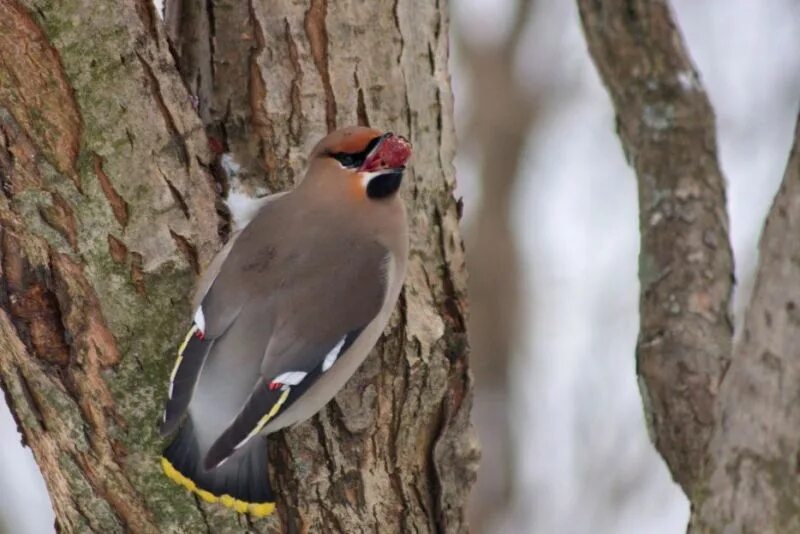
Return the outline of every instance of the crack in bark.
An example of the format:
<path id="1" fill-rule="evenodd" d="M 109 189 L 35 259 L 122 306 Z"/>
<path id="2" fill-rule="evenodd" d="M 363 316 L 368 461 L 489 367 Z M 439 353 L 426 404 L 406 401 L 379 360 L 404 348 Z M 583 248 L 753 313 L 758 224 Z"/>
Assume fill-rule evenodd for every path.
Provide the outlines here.
<path id="1" fill-rule="evenodd" d="M 156 21 L 158 17 L 155 11 L 155 3 L 149 0 L 135 0 L 134 5 L 136 13 L 145 29 L 151 37 L 157 48 L 160 48 L 160 41 L 157 29 Z"/>
<path id="2" fill-rule="evenodd" d="M 395 26 L 399 37 L 400 45 L 399 51 L 397 57 L 395 61 L 398 65 L 402 65 L 402 56 L 405 49 L 405 42 L 403 34 L 400 26 L 399 7 L 400 0 L 394 0 L 392 8 L 392 13 Z"/>
<path id="3" fill-rule="evenodd" d="M 11 199 L 13 195 L 13 189 L 11 181 L 11 175 L 15 165 L 14 156 L 10 149 L 11 143 L 5 130 L 5 126 L 4 122 L 0 122 L 0 188 L 7 199 Z"/>
<path id="4" fill-rule="evenodd" d="M 110 367 L 120 362 L 120 355 L 114 336 L 105 324 L 99 301 L 92 287 L 84 276 L 82 267 L 68 256 L 57 252 L 51 252 L 49 266 L 53 281 L 53 291 L 57 300 L 62 324 L 72 335 L 72 347 L 89 358 L 88 363 L 98 363 L 100 367 Z"/>
<path id="5" fill-rule="evenodd" d="M 114 187 L 111 181 L 103 169 L 103 159 L 96 152 L 93 156 L 93 162 L 94 172 L 97 178 L 102 191 L 108 201 L 114 216 L 117 221 L 124 230 L 127 225 L 129 218 L 129 208 L 127 203 L 119 194 Z"/>
<path id="6" fill-rule="evenodd" d="M 182 254 L 193 271 L 197 274 L 199 274 L 199 262 L 196 249 L 187 238 L 175 232 L 174 230 L 170 229 L 170 233 L 178 249 Z"/>
<path id="7" fill-rule="evenodd" d="M 358 125 L 362 126 L 369 127 L 370 123 L 366 107 L 363 88 L 360 83 L 356 67 L 353 72 L 354 84 L 357 90 L 357 98 L 356 113 Z"/>
<path id="8" fill-rule="evenodd" d="M 177 127 L 175 119 L 166 102 L 162 93 L 160 84 L 151 65 L 145 59 L 137 50 L 136 55 L 142 67 L 145 74 L 146 84 L 151 91 L 169 134 L 179 160 L 183 164 L 188 174 L 190 163 L 189 152 L 184 137 Z"/>
<path id="9" fill-rule="evenodd" d="M 71 496 L 72 505 L 71 510 L 78 514 L 78 516 L 86 523 L 81 530 L 94 533 L 105 534 L 92 527 L 92 525 L 95 521 L 93 517 L 90 517 L 92 512 L 87 513 L 83 508 L 82 503 L 78 500 L 76 496 Z M 56 524 L 55 524 L 57 532 L 61 533 L 62 523 L 56 519 Z"/>
<path id="10" fill-rule="evenodd" d="M 205 510 L 203 502 L 201 502 L 200 498 L 194 493 L 192 493 L 192 497 L 195 501 L 195 505 L 199 512 L 205 527 L 207 533 L 212 533 L 212 527 L 209 521 L 208 515 Z"/>
<path id="11" fill-rule="evenodd" d="M 323 450 L 324 456 L 327 460 L 327 468 L 330 482 L 329 489 L 329 494 L 336 487 L 335 480 L 337 472 L 334 460 L 335 453 L 329 448 L 327 443 L 329 436 L 321 421 L 318 417 L 314 417 L 311 421 L 319 438 L 319 442 Z M 323 513 L 327 518 L 329 523 L 333 523 L 337 524 L 339 528 L 338 532 L 344 532 L 345 530 L 338 517 L 327 503 L 331 501 L 337 501 L 334 499 L 329 499 L 330 495 L 321 495 L 319 486 L 316 486 L 317 500 Z"/>
<path id="12" fill-rule="evenodd" d="M 462 337 L 466 335 L 467 328 L 466 323 L 466 309 L 462 305 L 462 301 L 456 287 L 450 262 L 450 250 L 446 243 L 445 218 L 438 204 L 434 210 L 434 219 L 438 237 L 437 242 L 441 256 L 444 260 L 441 267 L 442 279 L 444 287 L 444 301 L 440 300 L 436 294 L 433 295 L 442 317 L 446 319 L 454 333 Z M 463 247 L 462 242 L 456 246 Z"/>
<path id="13" fill-rule="evenodd" d="M 442 147 L 443 134 L 442 105 L 441 90 L 437 87 L 436 93 L 435 104 L 438 110 L 436 124 L 437 142 L 438 146 Z M 439 161 L 439 165 L 444 168 L 445 163 L 442 158 L 441 150 L 438 151 Z M 447 191 L 448 194 L 452 194 L 451 191 Z"/>
<path id="14" fill-rule="evenodd" d="M 304 26 L 314 64 L 320 76 L 325 94 L 325 110 L 327 130 L 331 132 L 336 129 L 337 121 L 337 105 L 331 83 L 329 67 L 328 48 L 328 35 L 326 26 L 327 8 L 327 0 L 311 0 L 309 8 L 305 13 Z"/>
<path id="15" fill-rule="evenodd" d="M 115 263 L 120 264 L 127 264 L 128 248 L 122 241 L 111 234 L 107 234 L 107 238 L 110 256 Z"/>
<path id="16" fill-rule="evenodd" d="M 9 305 L 8 312 L 20 338 L 31 352 L 43 361 L 59 365 L 66 365 L 70 359 L 70 350 L 61 327 L 61 316 L 55 295 L 50 291 L 44 270 L 32 266 L 22 251 L 20 241 L 9 232 L 4 232 L 0 243 L 3 277 Z"/>
<path id="17" fill-rule="evenodd" d="M 288 48 L 288 56 L 292 69 L 292 74 L 290 94 L 290 106 L 289 129 L 293 141 L 296 145 L 300 143 L 300 124 L 303 111 L 300 95 L 300 85 L 303 79 L 303 72 L 300 62 L 298 48 L 291 32 L 291 26 L 287 17 L 285 20 L 285 36 Z M 334 107 L 334 117 L 335 115 L 335 105 Z"/>
<path id="18" fill-rule="evenodd" d="M 190 212 L 187 204 L 181 193 L 169 179 L 159 166 L 156 163 L 156 167 L 160 175 L 166 184 L 171 195 L 176 204 L 180 209 L 186 219 L 190 221 L 191 217 Z"/>
<path id="19" fill-rule="evenodd" d="M 51 192 L 52 204 L 49 206 L 40 206 L 39 211 L 40 215 L 45 222 L 59 233 L 67 242 L 75 253 L 77 250 L 77 228 L 73 210 L 67 201 L 58 192 Z"/>
<path id="20" fill-rule="evenodd" d="M 260 23 L 256 15 L 253 0 L 249 0 L 248 5 L 250 24 L 256 44 L 251 48 L 248 66 L 248 102 L 250 113 L 250 120 L 256 135 L 255 143 L 257 147 L 256 156 L 263 165 L 268 175 L 274 175 L 278 167 L 278 163 L 273 150 L 266 150 L 265 144 L 267 139 L 271 139 L 274 135 L 274 129 L 264 107 L 266 95 L 266 85 L 258 61 L 265 47 L 264 34 Z"/>
<path id="21" fill-rule="evenodd" d="M 405 71 L 402 64 L 402 57 L 405 45 L 404 36 L 400 26 L 399 11 L 399 0 L 395 0 L 393 12 L 395 27 L 400 40 L 400 50 L 396 61 L 403 80 L 404 88 L 403 94 L 404 100 L 404 106 L 406 129 L 410 137 L 414 131 L 412 121 L 412 108 L 409 96 L 408 84 Z M 412 192 L 416 198 L 417 192 L 417 185 L 414 181 L 411 182 Z M 415 139 L 411 138 L 412 144 Z"/>
<path id="22" fill-rule="evenodd" d="M 131 255 L 131 269 L 130 273 L 131 281 L 137 293 L 143 297 L 147 297 L 147 292 L 143 267 L 143 258 L 141 254 L 134 251 Z"/>
<path id="23" fill-rule="evenodd" d="M 208 18 L 208 26 L 209 30 L 208 39 L 208 44 L 210 53 L 209 62 L 211 76 L 210 87 L 214 87 L 217 76 L 216 75 L 216 23 L 214 9 L 214 0 L 205 0 L 205 8 Z"/>

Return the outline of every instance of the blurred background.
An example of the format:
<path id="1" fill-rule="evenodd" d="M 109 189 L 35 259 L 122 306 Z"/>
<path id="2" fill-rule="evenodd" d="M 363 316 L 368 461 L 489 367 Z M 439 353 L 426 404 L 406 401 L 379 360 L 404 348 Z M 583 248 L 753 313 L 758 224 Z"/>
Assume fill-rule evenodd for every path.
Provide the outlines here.
<path id="1" fill-rule="evenodd" d="M 614 112 L 587 53 L 574 2 L 562 0 L 451 0 L 453 85 L 460 150 L 457 162 L 459 189 L 465 204 L 464 230 L 470 269 L 472 364 L 476 378 L 474 419 L 485 452 L 470 506 L 472 530 L 477 533 L 653 534 L 685 532 L 689 505 L 648 440 L 635 375 L 634 349 L 638 328 L 638 282 L 636 277 L 638 246 L 636 184 L 614 133 Z M 728 180 L 728 199 L 737 276 L 736 312 L 746 300 L 761 225 L 787 160 L 800 94 L 800 4 L 792 0 L 672 0 L 676 16 L 717 114 L 721 164 Z M 19 435 L 4 403 L 0 406 L 0 533 L 52 533 L 53 519 L 44 485 L 29 450 L 19 447 Z"/>

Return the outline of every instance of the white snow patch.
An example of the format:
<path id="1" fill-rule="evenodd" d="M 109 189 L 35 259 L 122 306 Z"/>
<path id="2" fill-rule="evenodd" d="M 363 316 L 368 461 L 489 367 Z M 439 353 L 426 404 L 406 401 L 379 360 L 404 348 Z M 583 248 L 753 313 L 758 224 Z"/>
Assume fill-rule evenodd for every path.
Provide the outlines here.
<path id="1" fill-rule="evenodd" d="M 691 92 L 699 90 L 700 86 L 698 78 L 695 72 L 691 70 L 686 70 L 678 73 L 677 80 L 682 89 L 687 92 Z"/>

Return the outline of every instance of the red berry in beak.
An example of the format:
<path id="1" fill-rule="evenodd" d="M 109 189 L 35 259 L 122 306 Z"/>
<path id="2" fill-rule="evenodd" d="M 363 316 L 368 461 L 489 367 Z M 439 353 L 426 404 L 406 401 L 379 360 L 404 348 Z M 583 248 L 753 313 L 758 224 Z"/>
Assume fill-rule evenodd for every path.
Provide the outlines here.
<path id="1" fill-rule="evenodd" d="M 386 169 L 402 169 L 410 158 L 412 151 L 410 142 L 401 136 L 391 134 L 382 140 L 373 152 L 367 159 L 359 170 L 363 172 L 371 172 Z"/>

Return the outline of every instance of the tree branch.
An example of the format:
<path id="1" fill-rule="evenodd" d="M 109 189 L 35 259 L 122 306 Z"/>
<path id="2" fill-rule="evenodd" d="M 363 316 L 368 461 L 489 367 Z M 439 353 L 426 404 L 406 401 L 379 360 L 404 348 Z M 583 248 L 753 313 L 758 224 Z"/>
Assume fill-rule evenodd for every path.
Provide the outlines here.
<path id="1" fill-rule="evenodd" d="M 637 0 L 577 0 L 590 53 L 609 92 L 616 111 L 618 132 L 628 162 L 634 167 L 638 178 L 641 243 L 639 275 L 641 285 L 640 304 L 641 327 L 637 347 L 637 367 L 646 414 L 654 443 L 666 460 L 674 477 L 690 496 L 706 464 L 708 444 L 714 428 L 714 407 L 719 385 L 730 361 L 733 331 L 729 311 L 733 279 L 733 261 L 728 235 L 724 180 L 718 164 L 713 111 L 672 16 L 668 2 Z"/>
<path id="2" fill-rule="evenodd" d="M 735 348 L 732 361 L 719 392 L 719 423 L 711 448 L 713 469 L 702 495 L 708 495 L 707 499 L 697 502 L 692 525 L 695 532 L 718 532 L 720 525 L 733 532 L 783 533 L 800 531 L 800 481 L 797 477 L 800 445 L 800 406 L 798 402 L 800 330 L 800 185 L 800 120 L 799 116 L 793 145 L 782 183 L 768 215 L 759 246 L 760 257 L 754 288 L 744 322 L 744 331 Z"/>

